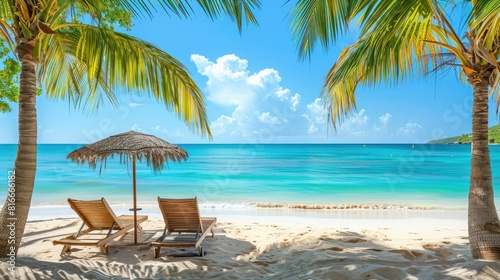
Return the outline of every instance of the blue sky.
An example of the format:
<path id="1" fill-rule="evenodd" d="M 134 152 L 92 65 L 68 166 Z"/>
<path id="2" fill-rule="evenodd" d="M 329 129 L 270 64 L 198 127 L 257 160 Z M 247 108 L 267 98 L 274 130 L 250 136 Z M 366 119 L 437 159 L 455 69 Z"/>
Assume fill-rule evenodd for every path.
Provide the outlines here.
<path id="1" fill-rule="evenodd" d="M 386 84 L 370 88 L 359 88 L 357 92 L 358 111 L 339 127 L 336 135 L 329 132 L 322 105 L 318 99 L 325 75 L 335 61 L 341 49 L 354 41 L 356 34 L 349 34 L 328 50 L 316 49 L 310 60 L 300 61 L 292 40 L 287 13 L 291 5 L 283 5 L 283 1 L 264 1 L 262 10 L 256 13 L 260 27 L 252 26 L 245 27 L 241 36 L 231 19 L 223 18 L 212 21 L 201 13 L 189 20 L 157 14 L 153 20 L 136 21 L 131 34 L 155 44 L 182 62 L 190 71 L 193 78 L 206 96 L 206 106 L 214 141 L 204 139 L 188 130 L 186 125 L 152 98 L 127 95 L 119 97 L 119 108 L 114 108 L 108 103 L 95 114 L 89 114 L 63 100 L 48 100 L 44 95 L 38 98 L 39 143 L 89 143 L 117 133 L 132 130 L 157 135 L 172 143 L 423 143 L 431 139 L 448 137 L 471 132 L 472 89 L 467 85 L 460 83 L 453 72 L 445 76 L 411 79 L 399 85 Z M 0 114 L 0 143 L 17 143 L 17 104 L 12 104 L 12 113 Z M 491 102 L 490 117 L 490 126 L 499 123 Z"/>

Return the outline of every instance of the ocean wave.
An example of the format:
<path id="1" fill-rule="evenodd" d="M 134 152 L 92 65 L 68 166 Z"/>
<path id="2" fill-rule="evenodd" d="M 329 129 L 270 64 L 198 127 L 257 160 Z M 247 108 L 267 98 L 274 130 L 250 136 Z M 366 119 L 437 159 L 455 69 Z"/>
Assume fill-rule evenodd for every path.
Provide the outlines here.
<path id="1" fill-rule="evenodd" d="M 403 204 L 388 204 L 390 203 L 379 204 L 375 203 L 371 204 L 362 203 L 364 204 L 350 203 L 328 204 L 320 204 L 284 203 L 256 203 L 255 206 L 259 208 L 284 208 L 293 209 L 316 210 L 357 210 L 355 209 L 364 210 L 436 210 L 440 209 L 461 210 L 466 209 L 459 207 L 446 207 L 424 206 L 418 206 Z"/>
<path id="2" fill-rule="evenodd" d="M 416 205 L 402 204 L 380 203 L 349 203 L 327 204 L 322 204 L 314 203 L 315 204 L 302 203 L 266 202 L 256 202 L 234 203 L 228 203 L 213 202 L 209 203 L 201 203 L 199 208 L 226 208 L 233 209 L 252 208 L 273 209 L 322 210 L 464 210 L 467 208 L 453 205 L 447 206 L 440 206 Z"/>

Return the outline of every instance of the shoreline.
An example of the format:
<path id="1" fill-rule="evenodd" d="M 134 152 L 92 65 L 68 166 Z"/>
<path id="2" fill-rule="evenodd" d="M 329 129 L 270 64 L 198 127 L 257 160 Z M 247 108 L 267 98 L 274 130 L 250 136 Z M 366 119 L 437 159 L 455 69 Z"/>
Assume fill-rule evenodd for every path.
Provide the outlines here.
<path id="1" fill-rule="evenodd" d="M 269 224 L 289 225 L 295 223 L 319 225 L 323 225 L 348 223 L 355 226 L 357 223 L 366 224 L 375 224 L 407 223 L 411 220 L 428 220 L 427 225 L 443 223 L 462 227 L 467 225 L 467 210 L 453 209 L 306 209 L 284 208 L 258 208 L 254 207 L 244 208 L 222 208 L 200 207 L 201 216 L 206 216 L 217 217 L 219 221 L 228 222 L 237 222 L 241 221 L 252 222 L 265 222 Z M 65 219 L 70 218 L 77 218 L 76 213 L 68 206 L 60 206 L 55 207 L 41 206 L 31 207 L 27 222 Z M 137 213 L 141 215 L 147 215 L 151 218 L 162 219 L 160 210 L 156 207 L 144 207 Z M 121 205 L 110 205 L 116 215 L 132 215 L 127 206 Z"/>
<path id="2" fill-rule="evenodd" d="M 204 195 L 182 195 L 176 194 L 167 197 L 176 198 L 197 197 L 200 209 L 204 208 L 225 209 L 281 209 L 304 210 L 440 210 L 446 211 L 451 210 L 467 210 L 467 201 L 457 200 L 446 200 L 442 201 L 432 200 L 421 200 L 415 201 L 410 198 L 406 200 L 395 199 L 391 200 L 376 200 L 372 201 L 360 199 L 339 199 L 327 201 L 317 200 L 312 200 L 308 197 L 302 200 L 298 199 L 278 199 L 272 200 L 249 198 L 220 199 L 216 200 L 208 198 Z M 31 207 L 35 207 L 39 209 L 50 208 L 59 208 L 68 206 L 67 201 L 68 197 L 81 200 L 96 200 L 104 197 L 111 207 L 124 208 L 129 208 L 133 203 L 131 194 L 115 196 L 109 194 L 99 195 L 69 195 L 64 198 L 47 196 L 47 198 L 43 200 L 39 197 L 31 203 Z M 157 196 L 153 199 L 140 197 L 140 193 L 137 201 L 138 207 L 145 209 L 155 209 L 158 207 Z M 0 196 L 0 207 L 6 199 Z"/>

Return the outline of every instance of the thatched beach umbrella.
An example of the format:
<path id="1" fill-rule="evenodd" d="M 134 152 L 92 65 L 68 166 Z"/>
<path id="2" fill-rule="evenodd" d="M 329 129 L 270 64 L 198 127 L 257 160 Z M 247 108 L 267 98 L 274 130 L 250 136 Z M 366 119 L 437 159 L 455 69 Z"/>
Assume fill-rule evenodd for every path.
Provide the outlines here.
<path id="1" fill-rule="evenodd" d="M 132 164 L 133 190 L 134 232 L 134 244 L 137 244 L 137 211 L 136 188 L 136 160 L 142 161 L 143 157 L 146 161 L 147 165 L 152 167 L 155 172 L 162 169 L 169 159 L 174 162 L 188 159 L 188 155 L 186 151 L 176 145 L 167 142 L 155 136 L 132 131 L 115 135 L 85 146 L 70 153 L 67 157 L 77 163 L 82 164 L 87 161 L 90 167 L 95 169 L 99 161 L 101 165 L 106 162 L 107 158 L 116 154 L 120 154 L 120 163 L 127 163 L 129 159 Z"/>

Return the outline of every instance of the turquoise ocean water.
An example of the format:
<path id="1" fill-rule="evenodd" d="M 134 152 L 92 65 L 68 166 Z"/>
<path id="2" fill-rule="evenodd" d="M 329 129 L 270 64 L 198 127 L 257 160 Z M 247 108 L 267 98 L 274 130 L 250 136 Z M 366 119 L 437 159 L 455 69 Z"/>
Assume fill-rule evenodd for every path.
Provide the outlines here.
<path id="1" fill-rule="evenodd" d="M 139 205 L 156 205 L 156 197 L 188 197 L 197 196 L 202 206 L 211 208 L 268 207 L 298 208 L 302 207 L 319 208 L 351 207 L 392 208 L 441 208 L 466 209 L 470 167 L 470 145 L 352 144 L 261 144 L 257 145 L 223 144 L 187 144 L 182 146 L 189 154 L 188 161 L 180 163 L 171 163 L 160 173 L 156 174 L 144 163 L 137 163 L 137 189 Z M 130 165 L 120 164 L 119 155 L 109 161 L 103 171 L 89 169 L 88 165 L 78 165 L 65 158 L 67 154 L 83 145 L 72 144 L 39 145 L 37 173 L 32 205 L 65 205 L 68 197 L 80 199 L 96 199 L 104 197 L 112 203 L 128 205 L 132 202 L 131 172 Z M 7 183 L 7 172 L 13 168 L 17 145 L 0 145 L 0 168 Z M 494 186 L 500 187 L 500 146 L 490 145 Z M 0 194 L 2 204 L 7 191 L 6 187 Z M 500 190 L 496 191 L 497 206 L 500 201 Z"/>

